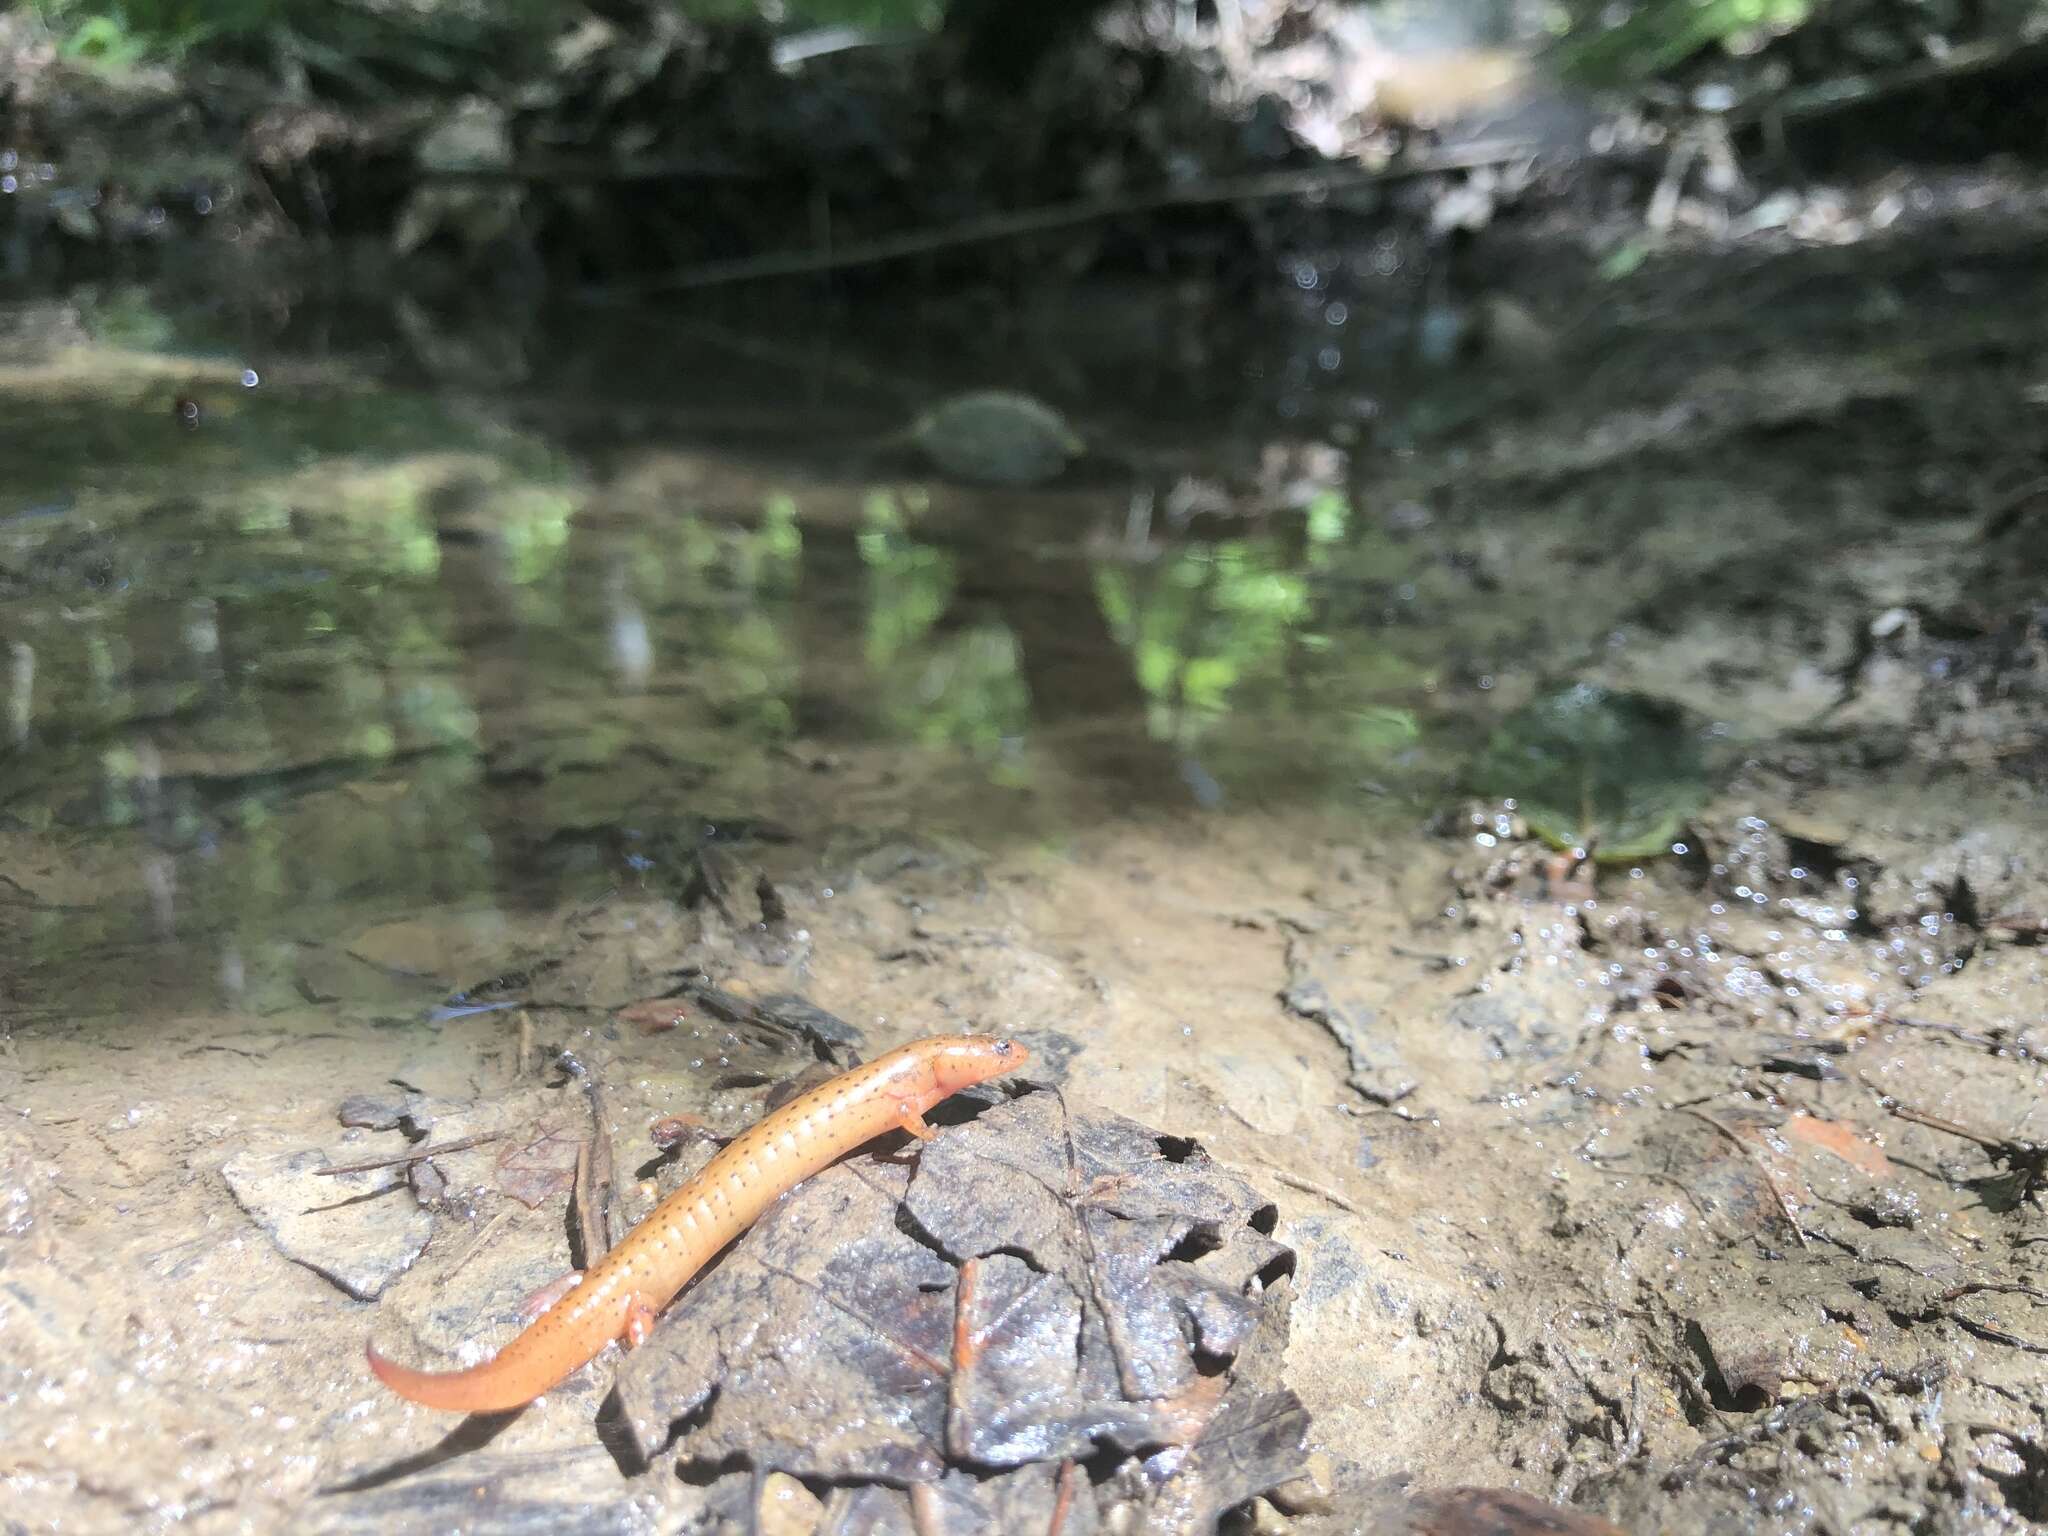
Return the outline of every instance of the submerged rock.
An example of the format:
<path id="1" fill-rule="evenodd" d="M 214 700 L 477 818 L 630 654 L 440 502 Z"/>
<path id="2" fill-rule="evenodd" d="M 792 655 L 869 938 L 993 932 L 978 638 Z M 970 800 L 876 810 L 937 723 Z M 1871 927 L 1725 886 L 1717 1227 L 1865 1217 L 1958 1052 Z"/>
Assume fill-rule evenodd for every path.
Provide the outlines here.
<path id="1" fill-rule="evenodd" d="M 992 485 L 1033 486 L 1055 479 L 1086 449 L 1081 438 L 1059 413 L 1027 393 L 988 389 L 955 396 L 933 407 L 906 430 L 905 437 L 942 472 L 958 479 Z"/>

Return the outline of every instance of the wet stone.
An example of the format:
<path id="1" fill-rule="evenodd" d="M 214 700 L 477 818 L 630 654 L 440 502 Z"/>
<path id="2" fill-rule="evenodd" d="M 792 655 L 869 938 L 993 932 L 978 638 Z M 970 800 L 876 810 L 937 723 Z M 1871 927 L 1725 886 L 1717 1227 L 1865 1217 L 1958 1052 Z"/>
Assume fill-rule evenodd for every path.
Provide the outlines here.
<path id="1" fill-rule="evenodd" d="M 1031 1059 L 1027 1075 L 1033 1080 L 1056 1084 L 1066 1083 L 1070 1065 L 1083 1049 L 1080 1042 L 1064 1032 L 1050 1029 L 1016 1031 L 1013 1036 L 1031 1051 Z"/>
<path id="2" fill-rule="evenodd" d="M 1391 1105 L 1411 1096 L 1420 1085 L 1420 1078 L 1408 1064 L 1374 1006 L 1343 992 L 1337 974 L 1306 944 L 1291 938 L 1287 946 L 1287 982 L 1279 1000 L 1288 1011 L 1325 1028 L 1349 1055 L 1349 1085 L 1376 1103 Z"/>
<path id="3" fill-rule="evenodd" d="M 311 1268 L 357 1299 L 374 1299 L 410 1267 L 424 1249 L 432 1232 L 433 1218 L 413 1201 L 402 1166 L 324 1177 L 319 1170 L 363 1157 L 359 1145 L 330 1151 L 298 1145 L 247 1149 L 224 1165 L 221 1172 L 236 1200 L 287 1258 Z"/>
<path id="4" fill-rule="evenodd" d="M 1541 1003 L 1509 985 L 1492 991 L 1472 994 L 1455 1002 L 1449 1011 L 1450 1022 L 1477 1037 L 1487 1060 L 1494 1062 L 1552 1058 L 1562 1051 L 1564 1043 Z"/>
<path id="5" fill-rule="evenodd" d="M 346 1097 L 337 1108 L 337 1117 L 341 1124 L 348 1127 L 379 1131 L 396 1129 L 420 1109 L 424 1096 L 413 1093 L 372 1094 L 363 1093 Z"/>

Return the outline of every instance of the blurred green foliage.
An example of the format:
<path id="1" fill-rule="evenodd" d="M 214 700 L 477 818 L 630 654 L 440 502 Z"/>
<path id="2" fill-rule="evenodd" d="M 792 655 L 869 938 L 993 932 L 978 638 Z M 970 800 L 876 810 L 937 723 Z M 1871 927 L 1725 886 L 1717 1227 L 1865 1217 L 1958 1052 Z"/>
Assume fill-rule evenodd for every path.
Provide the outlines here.
<path id="1" fill-rule="evenodd" d="M 388 0 L 30 0 L 68 55 L 116 71 L 178 56 L 195 48 L 282 55 L 334 75 L 399 75 L 466 83 L 481 71 L 523 59 L 538 64 L 554 36 L 588 12 L 566 0 L 498 0 L 492 4 Z M 1569 0 L 1557 10 L 1555 64 L 1565 76 L 1596 87 L 1641 80 L 1671 69 L 1707 47 L 1764 38 L 1796 28 L 1821 10 L 1826 0 L 1641 0 L 1625 5 Z M 705 23 L 755 22 L 785 33 L 841 26 L 876 32 L 935 31 L 944 19 L 946 0 L 670 0 L 683 15 Z"/>
<path id="2" fill-rule="evenodd" d="M 1274 548 L 1245 539 L 1183 550 L 1142 575 L 1111 567 L 1096 572 L 1097 597 L 1116 637 L 1131 650 L 1137 680 L 1151 702 L 1151 729 L 1161 738 L 1185 746 L 1228 713 L 1233 692 L 1247 679 L 1266 675 L 1282 659 L 1309 613 L 1307 587 L 1301 576 L 1283 566 Z"/>
<path id="3" fill-rule="evenodd" d="M 945 13 L 942 0 L 790 0 L 781 4 L 765 4 L 760 0 L 677 0 L 677 8 L 692 18 L 706 21 L 729 20 L 777 20 L 782 27 L 793 29 L 828 26 L 846 26 L 878 30 L 935 29 Z"/>
<path id="4" fill-rule="evenodd" d="M 1659 76 L 1713 45 L 1739 46 L 1790 31 L 1810 20 L 1825 0 L 1649 0 L 1618 11 L 1613 5 L 1588 5 L 1570 21 L 1551 58 L 1562 77 L 1591 87 L 1618 86 Z"/>
<path id="5" fill-rule="evenodd" d="M 375 74 L 468 84 L 480 73 L 522 61 L 536 65 L 555 35 L 589 13 L 566 0 L 495 0 L 492 4 L 398 3 L 394 0 L 31 0 L 31 7 L 51 30 L 65 56 L 116 73 L 149 63 L 173 61 L 197 48 L 235 55 L 277 55 L 366 85 Z M 692 19 L 708 22 L 759 21 L 785 31 L 832 25 L 881 30 L 934 29 L 944 15 L 941 0 L 674 0 L 675 8 Z"/>

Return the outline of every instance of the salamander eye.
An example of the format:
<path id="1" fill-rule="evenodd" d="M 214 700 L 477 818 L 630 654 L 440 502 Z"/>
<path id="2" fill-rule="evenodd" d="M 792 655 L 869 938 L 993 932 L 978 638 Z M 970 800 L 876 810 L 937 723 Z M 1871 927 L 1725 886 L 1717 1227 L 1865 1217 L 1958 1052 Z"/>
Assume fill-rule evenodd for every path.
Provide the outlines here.
<path id="1" fill-rule="evenodd" d="M 1013 1042 L 1007 1039 L 1001 1039 L 995 1042 L 993 1049 L 997 1055 L 1010 1055 L 1014 1049 Z"/>

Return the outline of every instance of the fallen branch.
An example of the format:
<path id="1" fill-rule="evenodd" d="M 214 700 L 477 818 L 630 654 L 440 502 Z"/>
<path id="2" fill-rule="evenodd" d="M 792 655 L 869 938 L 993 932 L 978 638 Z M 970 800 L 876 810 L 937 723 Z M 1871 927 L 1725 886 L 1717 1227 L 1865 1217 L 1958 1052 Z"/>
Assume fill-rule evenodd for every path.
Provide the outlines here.
<path id="1" fill-rule="evenodd" d="M 2048 1355 L 2048 1345 L 2025 1339 L 2006 1330 L 1959 1312 L 1952 1311 L 1947 1314 L 1967 1332 L 1984 1340 L 2030 1353 Z"/>
<path id="2" fill-rule="evenodd" d="M 1380 168 L 1332 167 L 1263 173 L 1130 195 L 1070 200 L 841 246 L 782 251 L 704 263 L 644 281 L 585 291 L 585 297 L 601 301 L 634 298 L 772 278 L 819 274 L 1047 233 L 1113 218 L 1181 208 L 1337 194 L 1433 174 L 1486 168 L 1534 158 L 1540 147 L 1527 141 L 1486 141 L 1404 160 Z"/>

